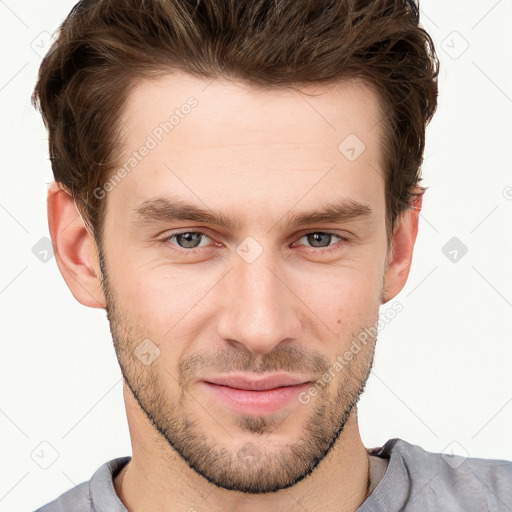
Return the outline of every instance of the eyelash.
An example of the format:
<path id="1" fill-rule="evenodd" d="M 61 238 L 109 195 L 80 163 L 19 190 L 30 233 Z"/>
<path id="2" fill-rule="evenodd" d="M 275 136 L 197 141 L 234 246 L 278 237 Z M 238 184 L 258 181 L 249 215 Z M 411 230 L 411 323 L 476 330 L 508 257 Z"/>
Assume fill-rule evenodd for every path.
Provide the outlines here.
<path id="1" fill-rule="evenodd" d="M 174 245 L 173 250 L 183 254 L 191 254 L 193 255 L 205 248 L 205 246 L 190 249 L 182 248 L 170 242 L 178 236 L 189 233 L 194 234 L 201 235 L 205 237 L 211 238 L 205 231 L 190 231 L 186 231 L 174 232 L 159 240 L 161 242 L 166 245 Z M 312 234 L 322 234 L 331 235 L 339 239 L 339 242 L 331 246 L 323 248 L 308 247 L 314 252 L 325 253 L 329 253 L 333 251 L 338 250 L 350 242 L 349 238 L 340 235 L 330 231 L 314 231 L 305 233 L 298 238 L 301 239 Z"/>

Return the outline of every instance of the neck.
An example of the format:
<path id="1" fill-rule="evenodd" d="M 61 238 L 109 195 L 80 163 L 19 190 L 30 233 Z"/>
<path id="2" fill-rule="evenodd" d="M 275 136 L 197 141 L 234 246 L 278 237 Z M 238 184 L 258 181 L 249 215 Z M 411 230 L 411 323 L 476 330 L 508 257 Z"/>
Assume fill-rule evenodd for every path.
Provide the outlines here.
<path id="1" fill-rule="evenodd" d="M 213 512 L 254 512 L 269 508 L 286 512 L 296 510 L 299 505 L 310 512 L 333 510 L 341 512 L 355 512 L 378 482 L 369 480 L 370 469 L 374 469 L 374 463 L 370 466 L 368 454 L 361 440 L 358 428 L 356 407 L 352 413 L 335 445 L 310 476 L 298 482 L 295 486 L 271 493 L 261 494 L 247 494 L 226 490 L 215 486 L 191 469 L 176 451 L 160 436 L 156 434 L 154 428 L 125 388 L 125 398 L 133 452 L 131 460 L 114 480 L 115 491 L 128 510 L 135 512 L 153 510 L 164 512 L 206 510 Z"/>

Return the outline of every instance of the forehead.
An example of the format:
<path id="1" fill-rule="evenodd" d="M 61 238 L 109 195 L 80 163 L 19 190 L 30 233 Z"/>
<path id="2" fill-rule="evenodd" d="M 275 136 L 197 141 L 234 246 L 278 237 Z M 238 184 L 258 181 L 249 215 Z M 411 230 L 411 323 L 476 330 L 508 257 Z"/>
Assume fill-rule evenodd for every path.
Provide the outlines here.
<path id="1" fill-rule="evenodd" d="M 185 137 L 189 125 L 194 123 L 194 137 L 186 142 L 205 148 L 210 143 L 220 147 L 240 141 L 255 145 L 273 143 L 277 142 L 289 144 L 318 142 L 317 136 L 330 134 L 325 143 L 334 143 L 352 132 L 365 137 L 367 131 L 380 122 L 380 110 L 377 92 L 371 85 L 355 79 L 327 85 L 310 85 L 299 89 L 287 88 L 258 88 L 254 86 L 221 78 L 212 79 L 198 78 L 179 71 L 154 80 L 139 80 L 132 88 L 121 116 L 128 142 L 135 142 L 136 137 L 151 133 L 169 120 L 173 131 L 181 131 Z M 225 140 L 225 132 L 230 132 L 231 141 Z M 184 122 L 189 116 L 193 121 Z"/>
<path id="2" fill-rule="evenodd" d="M 227 205 L 264 210 L 267 206 L 279 204 L 288 209 L 298 202 L 310 207 L 320 200 L 344 198 L 383 206 L 384 176 L 381 164 L 382 132 L 378 96 L 370 86 L 355 80 L 328 85 L 302 87 L 300 91 L 292 89 L 263 89 L 222 79 L 208 80 L 181 73 L 174 73 L 155 80 L 140 80 L 132 89 L 121 117 L 123 134 L 119 165 L 124 171 L 109 195 L 109 202 L 126 207 L 133 207 L 151 198 L 167 194 L 193 200 L 213 208 Z"/>

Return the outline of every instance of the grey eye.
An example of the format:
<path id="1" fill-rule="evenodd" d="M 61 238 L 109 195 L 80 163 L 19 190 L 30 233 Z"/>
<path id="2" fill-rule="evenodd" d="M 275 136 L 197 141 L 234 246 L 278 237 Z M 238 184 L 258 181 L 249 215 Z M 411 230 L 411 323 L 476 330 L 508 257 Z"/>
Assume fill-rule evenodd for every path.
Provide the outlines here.
<path id="1" fill-rule="evenodd" d="M 319 232 L 315 233 L 311 233 L 302 237 L 307 239 L 308 243 L 310 243 L 314 247 L 328 247 L 330 244 L 332 239 L 335 235 L 328 233 L 324 233 Z"/>
<path id="2" fill-rule="evenodd" d="M 196 232 L 185 232 L 187 233 L 182 233 L 174 235 L 174 239 L 175 238 L 178 245 L 183 248 L 195 248 L 199 246 L 198 242 L 202 241 L 201 240 L 201 236 L 202 237 L 206 236 L 202 233 Z"/>

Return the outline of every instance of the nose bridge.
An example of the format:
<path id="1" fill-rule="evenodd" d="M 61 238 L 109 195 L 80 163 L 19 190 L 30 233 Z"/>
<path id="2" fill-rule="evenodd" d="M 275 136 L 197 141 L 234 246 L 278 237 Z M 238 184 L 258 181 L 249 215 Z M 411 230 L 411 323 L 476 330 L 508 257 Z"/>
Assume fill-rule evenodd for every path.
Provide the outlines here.
<path id="1" fill-rule="evenodd" d="M 283 340 L 298 337 L 298 322 L 294 305 L 293 295 L 281 280 L 278 263 L 272 250 L 268 249 L 263 251 L 253 260 L 242 255 L 235 260 L 234 268 L 230 275 L 227 293 L 228 299 L 225 305 L 224 317 L 219 328 L 223 339 L 237 342 L 244 345 L 250 352 L 262 354 L 268 353 Z"/>

